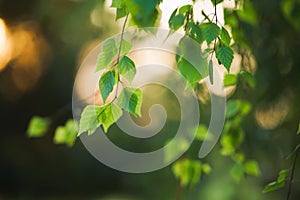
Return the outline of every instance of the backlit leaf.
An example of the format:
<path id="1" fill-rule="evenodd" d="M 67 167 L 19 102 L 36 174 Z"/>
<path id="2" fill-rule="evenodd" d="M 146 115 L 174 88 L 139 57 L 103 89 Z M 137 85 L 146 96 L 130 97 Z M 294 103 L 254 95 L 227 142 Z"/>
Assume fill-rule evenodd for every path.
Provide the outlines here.
<path id="1" fill-rule="evenodd" d="M 219 27 L 219 26 L 214 23 L 210 23 L 212 22 L 208 23 L 205 23 L 201 25 L 203 34 L 205 39 L 209 45 L 212 41 L 213 41 L 220 35 L 220 31 L 221 31 Z"/>
<path id="2" fill-rule="evenodd" d="M 230 47 L 226 46 L 222 45 L 224 46 L 219 47 L 216 52 L 216 56 L 220 63 L 224 65 L 228 72 L 229 72 L 231 64 L 233 60 L 234 55 L 233 57 L 234 52 L 233 51 Z"/>
<path id="3" fill-rule="evenodd" d="M 32 117 L 29 123 L 29 125 L 27 131 L 27 135 L 30 137 L 40 137 L 44 135 L 48 129 L 50 123 L 48 119 L 47 118 L 37 117 L 39 116 L 35 116 L 33 117 Z"/>
<path id="4" fill-rule="evenodd" d="M 54 137 L 53 139 L 55 144 L 65 144 L 69 146 L 69 147 L 73 146 L 74 143 L 76 139 L 77 133 L 76 125 L 75 124 L 74 120 L 71 119 L 66 122 L 64 126 L 58 126 L 55 131 Z"/>
<path id="5" fill-rule="evenodd" d="M 104 104 L 111 91 L 112 93 L 113 88 L 117 81 L 117 79 L 116 81 L 117 75 L 114 70 L 110 70 L 112 71 L 105 72 L 100 78 L 99 83 L 99 88 Z"/>
<path id="6" fill-rule="evenodd" d="M 120 61 L 117 66 L 117 70 L 118 69 L 120 74 L 127 80 L 131 83 L 136 73 L 136 69 L 135 64 L 129 57 L 125 56 L 120 60 Z"/>
<path id="7" fill-rule="evenodd" d="M 118 49 L 117 48 L 116 43 L 114 39 L 110 38 L 105 41 L 104 42 L 102 46 L 102 51 L 98 56 L 97 62 L 97 66 L 96 71 L 98 71 L 102 69 L 104 69 L 111 66 L 113 62 L 113 60 L 117 54 Z"/>
<path id="8" fill-rule="evenodd" d="M 224 77 L 223 84 L 224 82 L 224 87 L 236 85 L 237 81 L 237 76 L 233 74 L 226 74 Z"/>
<path id="9" fill-rule="evenodd" d="M 231 39 L 229 34 L 227 30 L 223 27 L 222 26 L 220 37 L 223 44 L 229 46 L 230 44 Z"/>
<path id="10" fill-rule="evenodd" d="M 142 94 L 142 90 L 138 88 L 124 88 L 118 98 L 118 104 L 125 110 L 131 113 L 132 115 L 137 116 L 141 116 L 141 108 L 143 95 Z"/>

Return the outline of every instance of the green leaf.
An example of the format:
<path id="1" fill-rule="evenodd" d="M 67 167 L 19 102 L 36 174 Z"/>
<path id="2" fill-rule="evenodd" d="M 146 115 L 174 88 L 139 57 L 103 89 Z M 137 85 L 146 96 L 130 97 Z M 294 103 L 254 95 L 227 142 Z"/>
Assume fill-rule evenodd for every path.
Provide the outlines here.
<path id="1" fill-rule="evenodd" d="M 253 160 L 251 160 L 247 161 L 244 165 L 244 170 L 247 174 L 255 176 L 259 176 L 260 174 L 260 170 L 257 162 Z"/>
<path id="2" fill-rule="evenodd" d="M 53 139 L 55 144 L 65 144 L 69 146 L 69 147 L 73 146 L 74 143 L 76 139 L 77 131 L 76 126 L 74 120 L 70 119 L 72 120 L 68 120 L 65 124 L 65 126 L 60 126 L 56 128 L 54 137 Z"/>
<path id="3" fill-rule="evenodd" d="M 205 174 L 209 174 L 211 171 L 212 170 L 210 165 L 206 163 L 204 164 L 202 164 L 202 170 Z"/>
<path id="4" fill-rule="evenodd" d="M 177 30 L 184 25 L 185 16 L 183 14 L 180 14 L 176 15 L 174 17 L 170 18 L 169 23 L 169 25 L 170 29 L 175 30 Z"/>
<path id="5" fill-rule="evenodd" d="M 181 57 L 178 61 L 178 67 L 179 71 L 191 86 L 194 87 L 196 84 L 198 82 L 203 78 L 196 68 L 185 59 Z"/>
<path id="6" fill-rule="evenodd" d="M 238 10 L 237 13 L 239 17 L 240 20 L 245 22 L 253 26 L 257 25 L 257 11 L 256 11 L 254 6 L 253 6 L 251 1 L 249 0 L 244 0 L 243 3 L 243 8 L 242 10 Z"/>
<path id="7" fill-rule="evenodd" d="M 240 76 L 251 88 L 255 88 L 256 84 L 256 81 L 254 76 L 250 73 L 245 71 L 241 71 L 239 74 L 239 78 Z"/>
<path id="8" fill-rule="evenodd" d="M 209 75 L 210 83 L 212 86 L 214 82 L 213 71 L 213 64 L 211 59 L 209 62 Z"/>
<path id="9" fill-rule="evenodd" d="M 122 115 L 122 111 L 120 107 L 113 103 L 110 103 L 110 104 L 103 106 L 103 111 L 100 113 L 98 118 L 100 123 L 103 127 L 105 133 L 107 132 L 109 127 L 117 121 Z"/>
<path id="10" fill-rule="evenodd" d="M 230 171 L 230 173 L 233 178 L 236 182 L 238 182 L 242 179 L 244 175 L 244 172 L 243 165 L 238 163 L 234 165 Z"/>
<path id="11" fill-rule="evenodd" d="M 121 56 L 127 55 L 132 48 L 132 44 L 128 41 L 124 39 L 122 41 L 122 45 L 120 53 L 120 57 Z M 120 42 L 117 43 L 118 49 L 120 45 Z"/>
<path id="12" fill-rule="evenodd" d="M 141 116 L 141 109 L 142 101 L 143 97 L 142 90 L 138 88 L 124 88 L 118 98 L 118 104 L 125 110 L 131 113 L 132 115 L 137 116 Z"/>
<path id="13" fill-rule="evenodd" d="M 126 8 L 122 7 L 121 8 L 117 8 L 116 13 L 116 20 L 117 20 L 126 16 L 128 12 L 127 13 Z"/>
<path id="14" fill-rule="evenodd" d="M 89 136 L 90 135 L 93 134 L 95 131 L 100 125 L 100 123 L 98 119 L 99 113 L 101 113 L 103 111 L 103 107 L 91 105 L 87 105 L 89 106 L 86 106 L 81 114 L 81 116 L 79 126 L 79 131 L 77 136 L 79 136 L 83 133 L 87 131 Z"/>
<path id="15" fill-rule="evenodd" d="M 219 27 L 219 26 L 214 23 L 210 23 L 212 22 L 208 23 L 205 23 L 201 25 L 203 34 L 205 39 L 209 45 L 212 41 L 213 41 L 220 35 L 220 31 L 221 31 Z"/>
<path id="16" fill-rule="evenodd" d="M 179 8 L 179 14 L 184 14 L 189 11 L 192 6 L 193 5 L 185 5 Z"/>
<path id="17" fill-rule="evenodd" d="M 113 88 L 117 81 L 117 75 L 114 70 L 113 70 L 103 73 L 99 81 L 99 89 L 104 103 L 105 103 L 107 98 L 111 92 L 112 92 Z"/>
<path id="18" fill-rule="evenodd" d="M 120 60 L 120 61 L 117 66 L 117 70 L 118 69 L 120 74 L 127 80 L 131 83 L 136 73 L 136 69 L 135 64 L 129 57 L 125 56 Z"/>
<path id="19" fill-rule="evenodd" d="M 298 126 L 297 134 L 300 134 L 300 122 Z"/>
<path id="20" fill-rule="evenodd" d="M 203 42 L 204 38 L 203 39 L 203 34 L 201 28 L 198 26 L 200 25 L 198 25 L 193 22 L 188 22 L 187 27 L 186 27 L 188 31 L 189 29 L 189 36 L 200 44 L 201 43 Z"/>
<path id="21" fill-rule="evenodd" d="M 44 136 L 49 127 L 50 122 L 49 121 L 47 118 L 37 117 L 39 116 L 35 116 L 33 117 L 32 117 L 29 123 L 29 125 L 27 131 L 27 135 L 30 137 L 39 137 Z"/>
<path id="22" fill-rule="evenodd" d="M 226 87 L 236 85 L 237 81 L 237 76 L 233 74 L 226 74 L 224 77 L 223 83 L 225 88 Z"/>
<path id="23" fill-rule="evenodd" d="M 229 46 L 230 44 L 231 39 L 229 34 L 227 30 L 223 27 L 222 27 L 220 35 L 221 40 L 224 45 Z"/>
<path id="24" fill-rule="evenodd" d="M 125 0 L 113 0 L 111 6 L 111 7 L 118 8 L 122 8 L 124 1 Z"/>
<path id="25" fill-rule="evenodd" d="M 190 185 L 191 187 L 195 185 L 199 182 L 202 170 L 202 165 L 201 161 L 196 160 L 184 159 L 175 162 L 172 167 L 172 172 L 174 173 L 175 177 L 179 179 L 180 181 L 181 186 L 186 187 L 184 186 Z"/>
<path id="26" fill-rule="evenodd" d="M 233 55 L 234 53 L 232 49 L 230 47 L 226 46 L 222 45 L 224 46 L 219 47 L 216 52 L 216 56 L 219 61 L 220 62 L 224 65 L 228 72 L 229 72 L 231 64 L 233 60 L 234 55 Z"/>
<path id="27" fill-rule="evenodd" d="M 239 101 L 236 101 L 232 100 L 227 102 L 227 106 L 226 119 L 228 119 L 234 117 L 239 111 L 239 106 L 240 108 Z"/>
<path id="28" fill-rule="evenodd" d="M 98 56 L 97 62 L 97 66 L 96 71 L 98 71 L 106 68 L 111 66 L 113 62 L 113 60 L 116 55 L 118 50 L 116 44 L 115 40 L 111 38 L 104 41 L 104 42 L 102 46 L 102 51 Z"/>
<path id="29" fill-rule="evenodd" d="M 279 189 L 285 186 L 285 180 L 289 172 L 289 170 L 281 170 L 279 173 L 278 177 L 276 181 L 272 182 L 265 186 L 264 190 L 263 188 L 263 193 L 265 193 Z"/>

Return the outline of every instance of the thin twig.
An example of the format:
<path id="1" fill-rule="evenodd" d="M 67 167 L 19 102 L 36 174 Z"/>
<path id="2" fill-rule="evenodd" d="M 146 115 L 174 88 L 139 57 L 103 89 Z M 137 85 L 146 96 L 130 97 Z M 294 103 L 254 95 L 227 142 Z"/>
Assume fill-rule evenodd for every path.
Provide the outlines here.
<path id="1" fill-rule="evenodd" d="M 286 200 L 289 200 L 290 198 L 292 186 L 294 178 L 294 175 L 296 163 L 299 149 L 300 149 L 300 144 L 298 145 L 297 145 L 294 151 L 295 155 L 294 159 L 292 164 L 291 175 L 289 182 L 288 191 Z"/>

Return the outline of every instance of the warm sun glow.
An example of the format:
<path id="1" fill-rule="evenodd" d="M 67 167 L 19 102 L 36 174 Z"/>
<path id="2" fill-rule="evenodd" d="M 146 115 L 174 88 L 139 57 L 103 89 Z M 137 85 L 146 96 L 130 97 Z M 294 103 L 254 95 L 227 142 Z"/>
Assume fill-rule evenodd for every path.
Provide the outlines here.
<path id="1" fill-rule="evenodd" d="M 0 71 L 2 71 L 6 66 L 9 61 L 10 61 L 11 57 L 11 44 L 10 42 L 8 30 L 6 25 L 3 19 L 0 18 Z"/>

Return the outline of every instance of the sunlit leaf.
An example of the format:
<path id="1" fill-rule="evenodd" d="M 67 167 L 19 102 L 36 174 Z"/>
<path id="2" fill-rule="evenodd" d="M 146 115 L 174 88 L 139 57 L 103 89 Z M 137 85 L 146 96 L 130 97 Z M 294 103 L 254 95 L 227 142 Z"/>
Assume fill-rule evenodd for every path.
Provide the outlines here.
<path id="1" fill-rule="evenodd" d="M 131 83 L 136 73 L 136 69 L 135 64 L 129 57 L 125 56 L 120 60 L 120 61 L 117 66 L 117 68 L 122 76 L 127 80 Z"/>
<path id="2" fill-rule="evenodd" d="M 200 74 L 196 68 L 185 59 L 184 58 L 180 58 L 178 61 L 178 67 L 179 71 L 192 87 L 194 87 L 196 83 L 200 81 L 202 78 L 201 74 Z"/>
<path id="3" fill-rule="evenodd" d="M 177 15 L 176 15 L 169 20 L 169 25 L 172 30 L 177 30 L 184 25 L 185 16 L 183 14 L 179 14 Z"/>
<path id="4" fill-rule="evenodd" d="M 257 162 L 253 160 L 251 160 L 247 161 L 244 165 L 244 169 L 245 173 L 249 174 L 250 175 L 256 176 L 260 175 L 260 171 L 259 166 Z"/>
<path id="5" fill-rule="evenodd" d="M 80 119 L 78 136 L 80 136 L 82 133 L 87 132 L 89 136 L 90 135 L 94 133 L 96 129 L 100 126 L 100 122 L 98 119 L 99 114 L 103 111 L 103 107 L 99 106 L 89 105 L 87 106 L 86 106 L 81 114 L 81 118 Z"/>
<path id="6" fill-rule="evenodd" d="M 32 117 L 29 123 L 29 125 L 27 131 L 27 135 L 30 137 L 40 137 L 44 135 L 48 129 L 50 124 L 49 119 L 36 116 L 35 116 L 33 117 Z"/>
<path id="7" fill-rule="evenodd" d="M 126 16 L 127 14 L 126 8 L 122 7 L 121 8 L 117 8 L 116 13 L 116 20 L 117 20 Z"/>
<path id="8" fill-rule="evenodd" d="M 124 0 L 112 0 L 111 8 L 112 7 L 117 8 L 121 8 L 123 5 Z"/>
<path id="9" fill-rule="evenodd" d="M 231 39 L 229 34 L 227 30 L 223 27 L 222 27 L 220 35 L 221 40 L 223 44 L 229 46 L 230 44 Z"/>
<path id="10" fill-rule="evenodd" d="M 230 173 L 233 178 L 236 182 L 239 182 L 244 176 L 244 169 L 242 164 L 237 163 L 237 164 L 234 165 L 230 171 Z"/>
<path id="11" fill-rule="evenodd" d="M 172 170 L 176 178 L 177 178 L 180 180 L 180 184 L 184 187 L 188 185 L 192 186 L 191 187 L 198 183 L 198 182 L 200 179 L 201 174 L 202 170 L 202 165 L 201 161 L 196 160 L 182 159 L 184 160 L 180 160 L 174 163 L 172 167 Z"/>
<path id="12" fill-rule="evenodd" d="M 69 147 L 73 146 L 74 143 L 76 139 L 77 133 L 76 125 L 75 124 L 74 120 L 68 120 L 65 124 L 64 126 L 58 126 L 55 131 L 54 137 L 53 139 L 55 144 L 65 144 L 69 146 Z"/>
<path id="13" fill-rule="evenodd" d="M 210 165 L 206 163 L 204 164 L 202 164 L 202 171 L 206 174 L 210 174 L 211 170 L 212 170 Z"/>
<path id="14" fill-rule="evenodd" d="M 117 121 L 122 115 L 122 111 L 120 107 L 113 103 L 110 103 L 110 104 L 103 106 L 103 110 L 99 115 L 98 119 L 104 130 L 104 132 L 107 132 L 109 127 Z"/>
<path id="15" fill-rule="evenodd" d="M 266 185 L 263 191 L 265 193 L 279 189 L 285 186 L 285 181 L 287 176 L 289 172 L 289 170 L 288 170 L 284 169 L 286 170 L 281 170 L 279 173 L 277 180 L 268 184 L 269 185 Z"/>
<path id="16" fill-rule="evenodd" d="M 205 23 L 201 25 L 203 34 L 205 39 L 209 45 L 212 41 L 213 41 L 220 35 L 220 31 L 221 31 L 219 26 L 214 23 L 210 23 L 212 22 L 208 23 Z"/>
<path id="17" fill-rule="evenodd" d="M 224 82 L 224 87 L 226 87 L 236 85 L 237 81 L 237 76 L 233 74 L 226 74 L 224 77 L 223 84 Z"/>
<path id="18" fill-rule="evenodd" d="M 185 5 L 179 8 L 179 12 L 180 14 L 184 14 L 189 11 L 192 6 L 193 5 Z"/>
<path id="19" fill-rule="evenodd" d="M 233 61 L 234 53 L 232 49 L 230 47 L 226 46 L 222 45 L 224 46 L 219 47 L 216 52 L 216 56 L 220 63 L 224 65 L 228 72 L 229 72 L 232 61 Z"/>
<path id="20" fill-rule="evenodd" d="M 124 88 L 118 98 L 118 104 L 125 110 L 131 113 L 132 115 L 137 116 L 141 116 L 141 108 L 143 96 L 142 94 L 142 90 L 138 88 Z"/>
<path id="21" fill-rule="evenodd" d="M 98 71 L 102 69 L 104 69 L 111 66 L 113 62 L 113 60 L 116 55 L 118 50 L 117 49 L 116 43 L 114 39 L 110 38 L 105 41 L 104 42 L 102 46 L 102 51 L 98 56 L 97 62 L 97 66 L 96 71 Z"/>
<path id="22" fill-rule="evenodd" d="M 111 92 L 112 92 L 113 88 L 117 81 L 117 75 L 114 70 L 109 70 L 111 71 L 106 72 L 100 77 L 99 84 L 99 88 L 103 101 L 104 103 Z"/>

